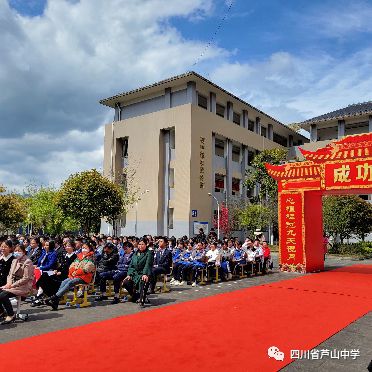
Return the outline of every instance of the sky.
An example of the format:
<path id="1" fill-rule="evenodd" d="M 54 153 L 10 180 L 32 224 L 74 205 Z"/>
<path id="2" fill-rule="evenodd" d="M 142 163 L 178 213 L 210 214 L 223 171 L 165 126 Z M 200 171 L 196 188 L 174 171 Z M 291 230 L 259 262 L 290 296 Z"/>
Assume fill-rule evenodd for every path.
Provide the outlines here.
<path id="1" fill-rule="evenodd" d="M 57 187 L 72 173 L 93 168 L 101 170 L 103 161 L 103 126 L 113 120 L 113 110 L 98 104 L 101 99 L 191 70 L 197 72 L 284 123 L 299 122 L 354 103 L 372 100 L 372 1 L 314 0 L 171 0 L 0 0 L 0 182 L 10 190 L 20 192 L 29 184 Z"/>

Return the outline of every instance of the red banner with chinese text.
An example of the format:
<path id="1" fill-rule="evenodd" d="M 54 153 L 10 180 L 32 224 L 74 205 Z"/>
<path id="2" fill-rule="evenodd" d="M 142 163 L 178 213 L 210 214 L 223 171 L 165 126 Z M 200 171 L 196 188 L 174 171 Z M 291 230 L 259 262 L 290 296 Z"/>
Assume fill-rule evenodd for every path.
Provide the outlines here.
<path id="1" fill-rule="evenodd" d="M 303 206 L 303 196 L 299 193 L 292 193 L 290 194 L 281 194 L 280 201 L 280 267 L 282 271 L 291 271 L 304 272 L 305 268 L 304 262 L 303 245 L 303 220 L 302 216 Z"/>
<path id="2" fill-rule="evenodd" d="M 330 190 L 333 189 L 341 190 L 339 189 L 359 188 L 372 187 L 372 160 L 366 159 L 359 161 L 342 161 L 335 163 L 330 163 L 325 165 L 325 188 Z"/>

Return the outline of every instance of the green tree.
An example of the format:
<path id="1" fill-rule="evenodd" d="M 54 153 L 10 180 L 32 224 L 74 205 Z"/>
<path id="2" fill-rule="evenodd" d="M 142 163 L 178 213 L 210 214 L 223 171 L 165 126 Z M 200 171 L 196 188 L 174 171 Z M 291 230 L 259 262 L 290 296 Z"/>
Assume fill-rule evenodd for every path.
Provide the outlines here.
<path id="1" fill-rule="evenodd" d="M 259 190 L 258 197 L 255 201 L 260 201 L 269 200 L 275 202 L 277 201 L 278 192 L 277 183 L 268 173 L 265 167 L 265 163 L 278 165 L 287 160 L 287 149 L 275 148 L 277 149 L 265 150 L 263 151 L 257 155 L 256 155 L 251 164 L 251 167 L 247 170 L 245 183 L 248 189 L 253 189 L 257 184 Z"/>
<path id="2" fill-rule="evenodd" d="M 263 205 L 257 204 L 250 204 L 241 210 L 239 216 L 239 220 L 241 227 L 247 230 L 252 237 L 256 229 L 265 229 L 278 217 L 273 213 L 273 209 Z"/>
<path id="3" fill-rule="evenodd" d="M 276 148 L 276 149 L 265 150 L 255 156 L 251 164 L 251 167 L 247 170 L 245 184 L 249 191 L 257 187 L 258 192 L 256 197 L 251 198 L 251 204 L 241 209 L 239 218 L 241 226 L 245 228 L 252 233 L 256 229 L 266 229 L 269 225 L 276 231 L 278 226 L 278 192 L 277 181 L 272 178 L 266 170 L 265 163 L 278 165 L 286 161 L 287 157 L 287 149 Z M 257 224 L 253 221 L 257 219 Z"/>
<path id="4" fill-rule="evenodd" d="M 0 231 L 4 232 L 9 231 L 14 232 L 21 225 L 25 218 L 26 214 L 26 210 L 25 203 L 23 198 L 17 194 L 13 193 L 5 193 L 6 189 L 0 185 Z"/>
<path id="5" fill-rule="evenodd" d="M 79 230 L 79 224 L 69 215 L 65 215 L 62 210 L 57 204 L 58 191 L 52 188 L 42 188 L 38 189 L 34 187 L 28 187 L 27 207 L 27 223 L 32 225 L 34 229 L 43 231 L 52 235 L 60 234 L 67 231 Z"/>
<path id="6" fill-rule="evenodd" d="M 84 233 L 97 232 L 99 229 L 101 218 L 105 218 L 108 222 L 112 223 L 123 211 L 123 191 L 121 186 L 116 184 L 100 174 L 96 169 L 82 172 L 71 175 L 63 184 L 58 194 L 57 203 L 64 213 L 78 221 Z"/>
<path id="7" fill-rule="evenodd" d="M 355 235 L 364 240 L 366 234 L 372 231 L 372 206 L 368 202 L 355 195 L 338 195 L 336 196 L 327 196 L 323 198 L 323 218 L 324 230 L 329 235 L 340 237 L 341 243 L 346 239 Z"/>

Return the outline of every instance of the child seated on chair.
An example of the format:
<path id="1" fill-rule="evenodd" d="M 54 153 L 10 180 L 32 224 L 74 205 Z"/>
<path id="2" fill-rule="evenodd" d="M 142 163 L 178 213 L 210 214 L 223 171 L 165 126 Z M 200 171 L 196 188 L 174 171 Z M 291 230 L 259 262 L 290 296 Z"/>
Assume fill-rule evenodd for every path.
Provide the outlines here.
<path id="1" fill-rule="evenodd" d="M 94 258 L 94 253 L 93 246 L 87 242 L 82 245 L 81 253 L 78 254 L 76 259 L 71 265 L 69 269 L 69 273 L 68 278 L 63 281 L 62 282 L 56 294 L 50 297 L 46 300 L 46 304 L 52 307 L 53 310 L 57 310 L 60 299 L 63 295 L 76 285 L 79 284 L 87 284 L 91 283 L 95 269 Z"/>

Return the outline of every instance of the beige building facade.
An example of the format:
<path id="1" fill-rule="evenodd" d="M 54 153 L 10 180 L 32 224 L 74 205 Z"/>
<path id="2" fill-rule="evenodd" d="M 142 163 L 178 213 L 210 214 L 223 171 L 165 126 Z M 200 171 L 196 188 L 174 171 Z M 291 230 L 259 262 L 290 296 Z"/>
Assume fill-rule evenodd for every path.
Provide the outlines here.
<path id="1" fill-rule="evenodd" d="M 115 109 L 115 117 L 113 122 L 105 126 L 104 151 L 104 174 L 118 181 L 123 179 L 123 174 L 134 174 L 132 186 L 137 189 L 141 199 L 113 226 L 102 223 L 102 232 L 123 235 L 163 235 L 179 237 L 184 235 L 193 236 L 195 231 L 202 226 L 208 232 L 212 225 L 217 208 L 217 202 L 208 193 L 212 194 L 220 203 L 230 199 L 246 200 L 252 192 L 244 187 L 244 175 L 255 155 L 265 149 L 302 145 L 307 139 L 266 114 L 216 85 L 195 72 L 190 72 L 141 88 L 101 100 L 100 103 Z"/>

